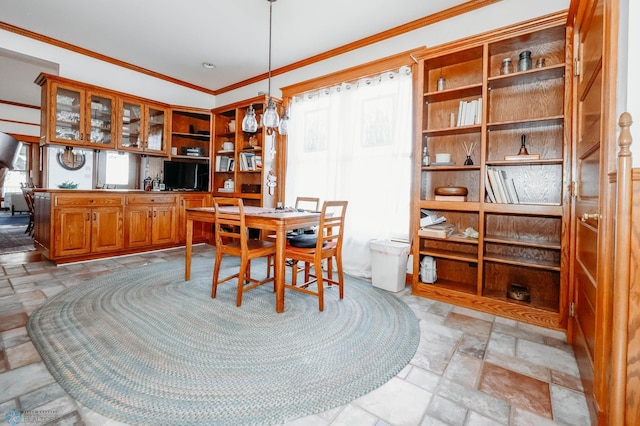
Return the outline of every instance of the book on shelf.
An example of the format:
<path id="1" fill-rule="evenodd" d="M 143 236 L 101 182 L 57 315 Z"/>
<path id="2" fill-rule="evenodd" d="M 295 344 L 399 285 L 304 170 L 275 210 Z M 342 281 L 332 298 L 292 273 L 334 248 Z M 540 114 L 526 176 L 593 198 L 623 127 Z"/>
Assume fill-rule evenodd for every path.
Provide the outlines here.
<path id="1" fill-rule="evenodd" d="M 434 212 L 430 210 L 426 209 L 421 209 L 421 213 L 420 226 L 423 227 L 427 226 L 441 223 L 447 220 L 444 216 L 439 216 Z"/>
<path id="2" fill-rule="evenodd" d="M 460 195 L 435 195 L 434 198 L 437 201 L 442 201 L 461 202 L 465 202 L 466 200 L 466 196 Z"/>
<path id="3" fill-rule="evenodd" d="M 437 224 L 419 228 L 418 235 L 424 237 L 443 238 L 447 238 L 451 236 L 455 231 L 455 226 L 450 224 Z"/>
<path id="4" fill-rule="evenodd" d="M 481 124 L 482 110 L 482 98 L 478 98 L 470 101 L 460 101 L 458 113 L 457 126 L 465 126 Z"/>
<path id="5" fill-rule="evenodd" d="M 220 172 L 225 172 L 233 170 L 233 160 L 232 158 L 225 155 L 216 155 L 216 167 L 215 171 Z"/>
<path id="6" fill-rule="evenodd" d="M 494 168 L 487 168 L 488 183 L 486 189 L 490 202 L 503 203 L 518 204 L 520 203 L 514 180 L 507 177 L 505 170 L 498 170 Z"/>

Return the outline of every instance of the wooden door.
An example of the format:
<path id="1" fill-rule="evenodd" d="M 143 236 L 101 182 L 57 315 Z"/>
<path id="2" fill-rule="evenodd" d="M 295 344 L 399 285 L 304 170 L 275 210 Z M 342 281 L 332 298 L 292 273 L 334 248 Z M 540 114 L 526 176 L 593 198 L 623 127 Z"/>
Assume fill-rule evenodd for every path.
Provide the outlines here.
<path id="1" fill-rule="evenodd" d="M 153 209 L 152 232 L 152 244 L 173 244 L 176 240 L 176 216 L 175 205 L 169 206 L 154 206 Z"/>
<path id="2" fill-rule="evenodd" d="M 92 225 L 91 248 L 92 252 L 99 252 L 117 250 L 122 249 L 124 244 L 123 229 L 123 215 L 121 207 L 103 207 L 93 209 L 92 214 Z"/>
<path id="3" fill-rule="evenodd" d="M 151 245 L 151 234 L 152 212 L 152 208 L 149 206 L 128 206 L 125 211 L 126 219 L 126 224 L 125 239 L 127 247 L 139 247 Z"/>
<path id="4" fill-rule="evenodd" d="M 66 207 L 54 210 L 54 230 L 55 240 L 53 244 L 55 256 L 57 257 L 86 254 L 90 252 L 91 232 L 91 209 L 84 207 Z"/>
<path id="5" fill-rule="evenodd" d="M 611 345 L 611 309 L 613 280 L 612 235 L 607 236 L 613 224 L 611 207 L 613 196 L 608 176 L 609 161 L 615 159 L 615 95 L 615 59 L 606 55 L 613 55 L 611 48 L 617 29 L 612 28 L 611 4 L 617 0 L 572 1 L 572 9 L 576 10 L 574 55 L 578 61 L 574 79 L 576 128 L 574 137 L 573 156 L 574 174 L 573 229 L 572 242 L 573 248 L 571 282 L 573 290 L 574 312 L 570 326 L 569 338 L 573 343 L 593 423 L 606 424 L 609 392 L 608 380 Z"/>

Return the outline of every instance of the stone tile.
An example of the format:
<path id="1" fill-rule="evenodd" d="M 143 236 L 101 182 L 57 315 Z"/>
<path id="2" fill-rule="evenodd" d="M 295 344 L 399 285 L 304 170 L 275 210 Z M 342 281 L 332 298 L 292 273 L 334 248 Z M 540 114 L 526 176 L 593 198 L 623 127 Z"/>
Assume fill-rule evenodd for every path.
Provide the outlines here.
<path id="1" fill-rule="evenodd" d="M 436 301 L 429 307 L 429 312 L 433 313 L 432 314 L 444 317 L 447 317 L 449 314 L 453 309 L 453 305 Z"/>
<path id="2" fill-rule="evenodd" d="M 476 358 L 465 355 L 457 351 L 452 357 L 444 373 L 443 377 L 462 385 L 471 388 L 475 388 L 477 383 L 482 366 L 482 361 Z"/>
<path id="3" fill-rule="evenodd" d="M 575 391 L 583 393 L 584 391 L 583 385 L 581 379 L 572 375 L 566 374 L 566 373 L 554 370 L 551 370 L 551 383 L 556 384 Z"/>
<path id="4" fill-rule="evenodd" d="M 489 352 L 484 361 L 497 365 L 498 365 L 515 372 L 546 382 L 550 382 L 550 371 L 548 368 L 528 362 L 519 358 L 511 357 L 500 354 Z"/>
<path id="5" fill-rule="evenodd" d="M 529 324 L 518 322 L 518 328 L 528 333 L 539 335 L 546 337 L 548 337 L 566 342 L 566 336 L 564 332 L 560 331 Z"/>
<path id="6" fill-rule="evenodd" d="M 427 408 L 432 396 L 431 393 L 398 378 L 394 378 L 377 389 L 353 402 L 354 404 L 371 413 L 383 420 L 395 426 L 413 426 L 419 423 Z"/>
<path id="7" fill-rule="evenodd" d="M 431 371 L 438 374 L 442 374 L 446 368 L 448 363 L 458 344 L 458 340 L 451 337 L 452 334 L 446 335 L 441 334 L 432 327 L 423 327 L 421 322 L 421 338 L 416 353 L 411 361 L 411 364 Z"/>
<path id="8" fill-rule="evenodd" d="M 454 313 L 469 317 L 474 318 L 492 323 L 495 321 L 496 317 L 495 315 L 479 311 L 477 311 L 463 307 L 458 306 L 454 306 L 451 313 Z"/>
<path id="9" fill-rule="evenodd" d="M 31 341 L 5 349 L 9 367 L 12 369 L 18 368 L 30 364 L 42 361 L 41 357 L 33 345 Z"/>
<path id="10" fill-rule="evenodd" d="M 552 411 L 549 384 L 486 362 L 483 366 L 478 389 L 486 393 L 545 417 L 552 418 Z"/>
<path id="11" fill-rule="evenodd" d="M 504 423 L 496 421 L 490 418 L 483 416 L 483 415 L 473 411 L 469 413 L 468 419 L 466 425 L 471 426 L 499 426 L 506 425 L 509 423 Z M 529 426 L 534 426 L 533 424 Z"/>
<path id="12" fill-rule="evenodd" d="M 512 357 L 516 356 L 515 355 L 516 347 L 516 343 L 517 339 L 512 336 L 497 332 L 493 332 L 490 337 L 488 344 L 487 349 L 490 353 L 494 353 Z"/>
<path id="13" fill-rule="evenodd" d="M 457 351 L 476 358 L 480 360 L 484 358 L 488 341 L 488 337 L 484 336 L 481 337 L 468 334 L 465 334 L 460 343 L 457 349 Z"/>
<path id="14" fill-rule="evenodd" d="M 420 426 L 451 426 L 446 423 L 438 419 L 432 417 L 427 414 L 423 418 L 422 423 L 421 421 Z"/>
<path id="15" fill-rule="evenodd" d="M 438 385 L 442 377 L 441 375 L 432 372 L 422 368 L 415 366 L 411 366 L 411 368 L 405 379 L 406 381 L 415 385 L 432 393 L 436 391 Z"/>
<path id="16" fill-rule="evenodd" d="M 11 330 L 3 331 L 0 335 L 0 339 L 2 339 L 2 343 L 5 348 L 9 348 L 30 341 L 29 335 L 27 333 L 27 327 L 17 327 Z"/>
<path id="17" fill-rule="evenodd" d="M 541 366 L 545 366 L 551 369 L 564 372 L 579 378 L 579 373 L 577 364 L 574 355 L 563 350 L 548 346 L 538 343 L 520 339 L 517 344 L 516 356 L 522 359 Z"/>
<path id="18" fill-rule="evenodd" d="M 583 394 L 555 385 L 551 385 L 551 395 L 553 407 L 554 419 L 557 422 L 566 425 L 577 426 L 581 426 L 590 424 L 590 420 L 586 398 Z"/>
<path id="19" fill-rule="evenodd" d="M 16 313 L 8 315 L 0 315 L 0 332 L 2 332 L 16 328 L 25 326 L 28 320 L 28 316 L 26 312 L 19 312 L 21 313 Z"/>
<path id="20" fill-rule="evenodd" d="M 353 426 L 351 425 L 375 426 L 378 419 L 376 416 L 356 405 L 352 404 L 348 404 L 330 424 L 333 426 Z M 306 426 L 307 423 L 301 424 L 299 426 Z"/>
<path id="21" fill-rule="evenodd" d="M 2 373 L 8 370 L 9 369 L 8 358 L 5 350 L 1 348 L 0 353 L 0 373 Z"/>
<path id="22" fill-rule="evenodd" d="M 22 285 L 36 283 L 54 279 L 54 275 L 48 272 L 38 273 L 39 274 L 16 276 L 9 279 L 11 283 L 14 288 Z"/>
<path id="23" fill-rule="evenodd" d="M 49 402 L 68 396 L 62 387 L 56 382 L 55 382 L 18 397 L 20 404 L 20 408 L 23 410 L 31 410 L 49 403 Z"/>
<path id="24" fill-rule="evenodd" d="M 519 328 L 516 323 L 515 325 L 511 325 L 500 321 L 496 321 L 493 328 L 493 332 L 497 332 L 520 339 L 528 340 L 544 344 L 544 336 L 534 333 L 528 332 Z"/>
<path id="25" fill-rule="evenodd" d="M 510 406 L 507 402 L 488 394 L 475 389 L 465 387 L 446 379 L 443 379 L 437 391 L 437 395 L 441 396 L 480 414 L 501 424 L 508 424 L 510 413 Z M 474 424 L 469 422 L 466 424 Z"/>
<path id="26" fill-rule="evenodd" d="M 56 420 L 52 423 L 47 424 L 49 425 L 62 426 L 85 426 L 85 424 L 77 411 L 72 412 L 67 414 Z"/>
<path id="27" fill-rule="evenodd" d="M 15 369 L 0 374 L 0 389 L 3 389 L 2 397 L 7 399 L 16 398 L 22 395 L 33 391 L 41 387 L 45 386 L 54 382 L 53 378 L 41 361 L 40 363 L 31 364 Z"/>
<path id="28" fill-rule="evenodd" d="M 553 426 L 558 424 L 551 419 L 544 417 L 540 416 L 531 412 L 516 406 L 512 406 L 512 421 L 510 426 Z"/>
<path id="29" fill-rule="evenodd" d="M 454 426 L 463 426 L 467 413 L 467 408 L 457 404 L 447 399 L 443 398 L 438 395 L 434 395 L 426 413 L 431 417 L 440 420 L 449 425 Z"/>

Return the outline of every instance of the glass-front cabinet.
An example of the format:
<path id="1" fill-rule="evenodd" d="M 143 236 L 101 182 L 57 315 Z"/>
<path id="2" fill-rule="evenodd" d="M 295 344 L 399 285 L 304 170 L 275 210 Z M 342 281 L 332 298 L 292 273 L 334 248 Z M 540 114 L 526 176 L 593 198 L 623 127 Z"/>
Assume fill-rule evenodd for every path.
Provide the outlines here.
<path id="1" fill-rule="evenodd" d="M 50 107 L 46 109 L 49 124 L 46 136 L 47 142 L 78 146 L 99 145 L 103 148 L 114 148 L 113 125 L 115 114 L 115 97 L 107 94 L 57 83 L 53 81 L 47 94 Z"/>
<path id="2" fill-rule="evenodd" d="M 158 105 L 148 104 L 135 100 L 125 99 L 121 99 L 119 103 L 119 120 L 118 149 L 137 152 L 144 152 L 149 154 L 164 155 L 168 154 L 167 136 L 168 132 L 167 117 L 167 109 Z"/>

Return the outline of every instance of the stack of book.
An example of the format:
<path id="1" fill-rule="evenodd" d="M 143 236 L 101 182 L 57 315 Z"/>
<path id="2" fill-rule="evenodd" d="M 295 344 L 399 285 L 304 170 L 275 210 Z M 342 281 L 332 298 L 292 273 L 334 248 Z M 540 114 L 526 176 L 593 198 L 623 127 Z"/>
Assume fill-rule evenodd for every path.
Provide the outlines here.
<path id="1" fill-rule="evenodd" d="M 491 203 L 506 203 L 519 204 L 520 202 L 513 179 L 508 178 L 504 170 L 496 170 L 498 169 L 487 167 L 487 173 L 488 181 L 486 187 L 487 195 Z"/>
<path id="2" fill-rule="evenodd" d="M 458 114 L 457 127 L 481 124 L 482 110 L 482 98 L 480 98 L 470 101 L 460 101 Z"/>

